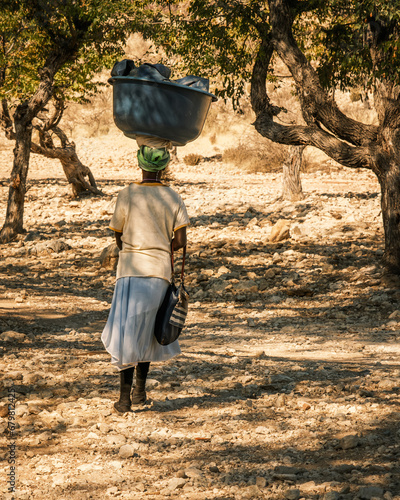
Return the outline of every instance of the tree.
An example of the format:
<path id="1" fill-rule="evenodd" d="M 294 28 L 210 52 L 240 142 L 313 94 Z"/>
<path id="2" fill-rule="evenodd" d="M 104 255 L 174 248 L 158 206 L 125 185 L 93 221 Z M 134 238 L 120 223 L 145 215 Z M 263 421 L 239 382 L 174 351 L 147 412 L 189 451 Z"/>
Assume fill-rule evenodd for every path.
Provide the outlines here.
<path id="1" fill-rule="evenodd" d="M 263 40 L 253 72 L 252 87 L 252 104 L 257 116 L 255 127 L 264 136 L 276 142 L 293 145 L 309 145 L 317 147 L 342 165 L 352 168 L 368 168 L 376 174 L 381 188 L 381 201 L 385 240 L 384 262 L 392 270 L 400 273 L 400 144 L 399 140 L 400 112 L 398 81 L 399 61 L 396 50 L 400 42 L 398 29 L 399 15 L 398 2 L 375 2 L 375 6 L 386 15 L 379 17 L 367 3 L 331 2 L 315 11 L 329 16 L 336 22 L 325 31 L 332 37 L 326 44 L 326 50 L 321 56 L 321 67 L 316 70 L 304 55 L 294 37 L 293 25 L 295 17 L 301 13 L 302 2 L 289 2 L 285 0 L 269 0 L 270 20 L 271 31 L 267 40 Z M 289 69 L 295 82 L 297 95 L 300 100 L 305 126 L 283 126 L 273 119 L 280 113 L 272 104 L 261 81 L 268 70 L 271 51 L 275 51 Z M 341 112 L 326 87 L 336 81 L 344 86 L 367 79 L 374 93 L 374 101 L 378 116 L 378 125 L 365 124 L 353 120 Z M 338 46 L 343 43 L 345 50 L 341 53 Z M 351 39 L 351 45 L 346 45 L 346 37 Z M 337 33 L 344 33 L 342 38 Z M 334 53 L 335 44 L 338 50 Z"/>
<path id="2" fill-rule="evenodd" d="M 69 140 L 64 131 L 60 128 L 59 123 L 66 107 L 63 102 L 53 98 L 52 101 L 55 100 L 55 108 L 52 114 L 47 109 L 38 115 L 32 123 L 32 127 L 37 132 L 39 144 L 32 139 L 30 149 L 31 153 L 35 153 L 46 157 L 59 160 L 66 176 L 67 180 L 71 186 L 73 196 L 77 196 L 86 191 L 99 195 L 103 194 L 97 187 L 95 179 L 90 169 L 81 162 L 76 151 L 75 143 Z M 13 126 L 13 122 L 9 110 L 8 101 L 4 99 L 2 105 L 2 112 L 0 115 L 0 123 L 8 139 L 15 141 L 16 137 Z M 59 145 L 55 145 L 54 138 L 57 138 Z"/>
<path id="3" fill-rule="evenodd" d="M 143 27 L 146 13 L 146 2 L 129 0 L 3 0 L 0 6 L 0 98 L 2 105 L 1 121 L 13 132 L 15 140 L 14 159 L 11 175 L 6 218 L 0 233 L 0 242 L 7 242 L 23 231 L 24 198 L 31 151 L 46 153 L 61 154 L 60 148 L 54 146 L 51 130 L 60 139 L 65 161 L 67 152 L 75 162 L 74 147 L 57 126 L 58 116 L 43 117 L 46 107 L 53 98 L 56 103 L 71 100 L 82 101 L 95 92 L 97 87 L 92 77 L 105 66 L 109 67 L 122 52 L 122 45 L 129 33 Z M 32 143 L 32 133 L 35 126 L 38 131 L 40 140 L 38 145 Z M 14 105 L 13 114 L 9 112 L 10 95 Z"/>
<path id="4" fill-rule="evenodd" d="M 231 97 L 236 103 L 243 93 L 244 82 L 251 81 L 251 103 L 257 118 L 254 124 L 260 134 L 275 142 L 292 146 L 314 146 L 342 165 L 351 168 L 366 168 L 375 172 L 381 187 L 381 201 L 385 240 L 384 263 L 393 271 L 400 272 L 400 101 L 399 97 L 400 55 L 400 0 L 367 0 L 360 2 L 353 0 L 270 0 L 263 2 L 252 0 L 213 1 L 193 0 L 185 4 L 186 9 L 170 9 L 171 33 L 164 31 L 162 42 L 168 49 L 181 55 L 190 67 L 199 71 L 209 69 L 212 76 L 219 78 L 218 94 Z M 293 78 L 303 117 L 304 124 L 286 125 L 279 122 L 279 115 L 286 110 L 273 104 L 267 92 L 266 81 L 273 78 L 273 61 L 277 56 L 288 68 Z M 337 106 L 332 88 L 350 89 L 355 84 L 373 92 L 378 119 L 378 125 L 365 124 L 354 120 L 344 114 Z M 190 61 L 196 51 L 196 60 Z"/>

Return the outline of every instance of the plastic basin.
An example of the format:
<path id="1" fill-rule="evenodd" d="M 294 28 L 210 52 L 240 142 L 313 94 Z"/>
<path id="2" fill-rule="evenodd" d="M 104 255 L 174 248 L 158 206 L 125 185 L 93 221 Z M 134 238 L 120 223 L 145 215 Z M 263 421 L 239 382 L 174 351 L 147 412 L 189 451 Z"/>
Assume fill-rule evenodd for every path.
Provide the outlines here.
<path id="1" fill-rule="evenodd" d="M 175 146 L 182 146 L 198 137 L 202 131 L 211 102 L 218 100 L 213 94 L 191 87 L 168 82 L 159 82 L 139 79 L 127 76 L 116 76 L 108 80 L 113 86 L 113 112 L 115 124 L 127 137 L 134 138 L 138 135 L 148 135 L 171 141 Z"/>

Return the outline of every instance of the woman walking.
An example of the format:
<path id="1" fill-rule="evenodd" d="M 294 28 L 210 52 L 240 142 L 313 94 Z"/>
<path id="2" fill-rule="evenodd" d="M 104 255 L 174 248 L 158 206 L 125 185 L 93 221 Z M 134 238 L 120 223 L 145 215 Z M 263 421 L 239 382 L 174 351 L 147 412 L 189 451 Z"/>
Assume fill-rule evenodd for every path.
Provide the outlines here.
<path id="1" fill-rule="evenodd" d="M 110 226 L 115 233 L 116 243 L 120 249 L 115 288 L 108 320 L 101 336 L 102 342 L 111 356 L 111 362 L 120 372 L 120 399 L 114 405 L 117 411 L 123 413 L 131 410 L 131 404 L 144 404 L 146 400 L 145 384 L 151 362 L 167 360 L 181 352 L 178 340 L 167 346 L 158 345 L 153 333 L 156 313 L 163 300 L 171 278 L 171 244 L 174 251 L 186 246 L 186 227 L 190 224 L 186 208 L 180 195 L 159 180 L 160 173 L 169 164 L 170 156 L 168 150 L 141 146 L 138 152 L 138 162 L 142 172 L 142 181 L 131 184 L 119 193 Z M 131 390 L 136 366 L 136 383 L 131 399 Z"/>

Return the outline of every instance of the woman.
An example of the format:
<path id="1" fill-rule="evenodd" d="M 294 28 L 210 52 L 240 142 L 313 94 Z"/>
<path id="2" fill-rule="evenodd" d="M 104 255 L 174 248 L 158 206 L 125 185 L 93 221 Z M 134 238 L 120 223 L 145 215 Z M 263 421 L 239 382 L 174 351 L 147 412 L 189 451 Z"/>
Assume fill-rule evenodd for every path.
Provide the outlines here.
<path id="1" fill-rule="evenodd" d="M 181 352 L 178 340 L 167 346 L 158 345 L 153 333 L 156 313 L 163 300 L 171 278 L 171 244 L 174 251 L 186 246 L 186 227 L 190 224 L 186 208 L 180 195 L 159 181 L 160 172 L 165 169 L 171 157 L 166 149 L 157 149 L 142 145 L 138 151 L 138 162 L 142 172 L 142 181 L 131 184 L 119 193 L 110 226 L 115 233 L 116 242 L 120 250 L 117 271 L 117 279 L 108 320 L 101 337 L 106 349 L 111 355 L 111 362 L 120 372 L 120 399 L 114 405 L 117 411 L 123 413 L 131 410 L 131 404 L 144 404 L 146 400 L 145 386 L 150 362 L 167 360 Z M 131 400 L 131 390 L 136 365 L 136 384 Z"/>

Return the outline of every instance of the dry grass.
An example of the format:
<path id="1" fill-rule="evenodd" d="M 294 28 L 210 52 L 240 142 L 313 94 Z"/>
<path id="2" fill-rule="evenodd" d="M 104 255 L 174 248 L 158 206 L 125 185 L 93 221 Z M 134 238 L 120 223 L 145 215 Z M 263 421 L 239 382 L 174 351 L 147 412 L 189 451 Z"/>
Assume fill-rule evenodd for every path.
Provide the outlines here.
<path id="1" fill-rule="evenodd" d="M 267 173 L 272 172 L 277 172 L 282 169 L 282 165 L 287 155 L 287 147 L 272 142 L 266 139 L 260 137 L 260 141 L 249 143 L 240 143 L 238 146 L 230 148 L 224 151 L 222 159 L 226 162 L 250 173 L 261 172 Z"/>
<path id="2" fill-rule="evenodd" d="M 183 160 L 186 165 L 190 166 L 194 166 L 199 164 L 203 159 L 204 158 L 200 155 L 195 153 L 192 153 L 185 156 L 184 156 Z"/>

